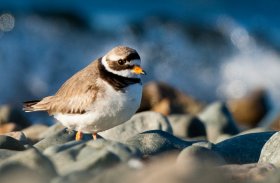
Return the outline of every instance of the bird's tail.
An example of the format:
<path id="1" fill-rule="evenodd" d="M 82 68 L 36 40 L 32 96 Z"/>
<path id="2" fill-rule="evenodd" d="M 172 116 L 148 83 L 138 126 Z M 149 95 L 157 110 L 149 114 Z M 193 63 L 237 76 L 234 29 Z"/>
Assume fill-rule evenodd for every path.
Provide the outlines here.
<path id="1" fill-rule="evenodd" d="M 35 108 L 34 105 L 35 105 L 42 100 L 34 100 L 32 101 L 27 101 L 23 103 L 23 110 L 26 112 L 40 111 L 40 109 Z"/>

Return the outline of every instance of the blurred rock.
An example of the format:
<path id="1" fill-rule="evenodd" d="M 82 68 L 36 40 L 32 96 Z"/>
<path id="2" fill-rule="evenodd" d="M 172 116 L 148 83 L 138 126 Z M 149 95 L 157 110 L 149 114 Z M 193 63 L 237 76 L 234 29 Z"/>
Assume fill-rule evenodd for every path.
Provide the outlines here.
<path id="1" fill-rule="evenodd" d="M 198 146 L 189 146 L 181 151 L 177 158 L 177 166 L 184 167 L 183 169 L 185 169 L 185 173 L 191 175 L 199 170 L 208 166 L 209 167 L 217 166 L 226 164 L 224 159 L 217 153 L 207 148 Z"/>
<path id="2" fill-rule="evenodd" d="M 35 143 L 42 139 L 41 134 L 43 134 L 46 130 L 47 132 L 49 127 L 43 124 L 35 124 L 31 126 L 22 130 L 22 131 L 29 140 L 33 143 Z"/>
<path id="3" fill-rule="evenodd" d="M 22 151 L 11 150 L 5 149 L 0 149 L 0 162 L 3 160 L 7 159 L 7 158 L 12 156 Z"/>
<path id="4" fill-rule="evenodd" d="M 167 117 L 171 125 L 173 130 L 173 134 L 176 136 L 185 138 L 204 137 L 206 137 L 206 130 L 204 125 L 197 117 L 189 115 L 179 115 L 173 114 L 175 115 L 170 115 Z"/>
<path id="5" fill-rule="evenodd" d="M 259 122 L 263 119 L 270 109 L 267 93 L 264 89 L 258 89 L 253 91 L 243 98 L 230 100 L 228 102 L 229 111 L 230 110 L 232 114 L 234 119 L 240 124 L 247 127 L 252 128 L 257 126 Z"/>
<path id="6" fill-rule="evenodd" d="M 280 166 L 280 132 L 276 132 L 265 144 L 262 149 L 261 154 L 259 159 L 259 163 L 270 163 L 274 165 L 279 168 Z"/>
<path id="7" fill-rule="evenodd" d="M 199 141 L 201 142 L 196 142 L 192 144 L 192 146 L 196 146 L 203 147 L 208 149 L 212 149 L 214 145 L 213 143 L 206 141 Z"/>
<path id="8" fill-rule="evenodd" d="M 137 135 L 127 140 L 125 144 L 126 144 L 131 147 L 133 147 L 137 149 L 141 152 L 142 156 L 150 155 L 154 155 L 162 153 L 168 151 L 176 150 L 180 150 L 191 145 L 193 142 L 184 141 L 166 132 L 159 130 L 153 130 L 151 131 L 147 131 Z"/>
<path id="9" fill-rule="evenodd" d="M 135 174 L 139 173 L 137 174 L 141 173 L 137 170 L 140 170 L 136 168 L 130 166 L 130 161 L 138 161 L 143 167 L 143 163 L 139 160 L 131 160 L 126 163 L 119 164 L 113 167 L 107 169 L 99 173 L 98 173 L 93 176 L 85 175 L 82 177 L 81 178 L 88 176 L 88 177 L 92 177 L 91 181 L 94 182 L 99 183 L 97 182 L 108 183 L 112 183 L 110 182 L 119 183 L 128 183 L 132 181 L 133 180 L 129 178 L 135 177 L 133 178 L 136 179 L 132 182 L 136 182 L 136 180 L 139 180 L 137 175 Z M 73 177 L 72 179 L 75 177 L 71 176 Z M 63 183 L 63 181 L 60 182 Z M 121 174 L 121 179 L 120 177 Z"/>
<path id="10" fill-rule="evenodd" d="M 48 158 L 43 155 L 38 151 L 34 149 L 30 149 L 25 151 L 24 151 L 8 158 L 0 162 L 0 170 L 6 169 L 9 173 L 13 173 L 15 168 L 19 166 L 27 167 L 28 168 L 37 174 L 43 179 L 41 180 L 49 180 L 54 177 L 58 175 L 57 174 L 54 167 L 52 163 Z"/>
<path id="11" fill-rule="evenodd" d="M 256 127 L 258 128 L 254 128 L 247 130 L 243 131 L 237 135 L 240 135 L 253 133 L 266 132 L 275 131 L 273 130 L 268 128 L 262 127 Z"/>
<path id="12" fill-rule="evenodd" d="M 9 136 L 17 140 L 22 144 L 24 145 L 28 144 L 28 140 L 23 132 L 19 131 L 14 131 L 16 132 L 10 132 L 3 135 Z"/>
<path id="13" fill-rule="evenodd" d="M 138 112 L 150 110 L 164 114 L 162 115 L 167 115 L 177 113 L 197 114 L 202 108 L 203 106 L 204 105 L 192 98 L 186 95 L 172 87 L 167 84 L 160 82 L 152 82 L 145 84 L 145 85 L 143 89 L 143 94 L 141 104 L 139 109 Z"/>
<path id="14" fill-rule="evenodd" d="M 279 115 L 275 118 L 277 119 L 275 119 L 270 123 L 269 128 L 271 128 L 271 129 L 276 131 L 280 131 L 280 114 L 277 114 Z"/>
<path id="15" fill-rule="evenodd" d="M 4 106 L 0 106 L 0 127 L 4 124 L 11 122 L 15 123 L 17 127 L 21 128 L 16 130 L 19 130 L 25 128 L 31 125 L 31 123 L 29 123 L 22 111 L 11 107 L 7 105 L 2 105 Z"/>
<path id="16" fill-rule="evenodd" d="M 239 133 L 239 130 L 235 123 L 235 122 L 232 117 L 225 104 L 220 102 L 217 102 L 210 105 L 203 111 L 198 116 L 201 121 L 205 124 L 207 133 L 208 140 L 211 142 L 215 142 L 220 135 L 224 134 L 235 135 Z"/>
<path id="17" fill-rule="evenodd" d="M 212 143 L 218 143 L 231 138 L 232 136 L 228 134 L 221 134 L 221 135 L 217 137 L 216 141 Z"/>
<path id="18" fill-rule="evenodd" d="M 66 128 L 66 127 L 61 124 L 62 123 L 57 122 L 51 126 L 47 129 L 42 132 L 39 136 L 39 138 L 43 139 L 44 138 L 54 135 L 62 130 Z"/>
<path id="19" fill-rule="evenodd" d="M 217 145 L 213 146 L 213 150 L 220 154 L 226 161 L 227 163 L 234 164 L 239 164 L 254 163 L 258 162 L 258 160 L 260 156 L 261 151 L 264 145 L 275 132 L 262 132 L 260 133 L 254 133 L 236 136 L 216 144 Z"/>
<path id="20" fill-rule="evenodd" d="M 75 140 L 76 131 L 69 131 L 65 128 L 62 129 L 59 130 L 61 131 L 57 131 L 54 133 L 50 133 L 50 135 L 46 137 L 42 140 L 35 144 L 34 143 L 34 147 L 35 147 L 40 150 L 43 150 L 51 146 L 62 144 L 66 143 L 67 142 Z"/>
<path id="21" fill-rule="evenodd" d="M 94 175 L 90 172 L 86 171 L 77 171 L 68 174 L 59 176 L 54 178 L 51 182 L 52 183 L 79 183 L 77 182 L 86 183 L 95 183 L 91 180 L 94 179 Z M 120 179 L 120 173 L 118 176 L 118 179 Z M 115 181 L 113 178 L 111 181 Z M 100 174 L 102 174 L 103 175 L 101 171 Z"/>
<path id="22" fill-rule="evenodd" d="M 279 183 L 280 181 L 280 169 L 278 168 L 268 176 L 266 180 L 262 181 L 262 183 Z"/>
<path id="23" fill-rule="evenodd" d="M 1 124 L 0 127 L 0 134 L 4 134 L 10 132 L 15 131 L 20 129 L 15 123 L 9 122 L 10 123 Z"/>
<path id="24" fill-rule="evenodd" d="M 172 128 L 167 118 L 162 115 L 162 114 L 154 112 L 142 112 L 134 115 L 131 119 L 124 123 L 120 125 L 110 129 L 103 132 L 97 133 L 103 137 L 103 138 L 121 142 L 125 142 L 127 139 L 145 131 L 152 130 L 160 130 L 165 131 L 169 133 L 172 133 Z"/>
<path id="25" fill-rule="evenodd" d="M 223 178 L 224 177 L 217 172 L 218 171 L 214 172 L 210 169 L 205 167 L 196 172 L 192 175 L 186 173 L 186 168 L 191 169 L 192 165 L 186 166 L 181 166 L 176 163 L 176 154 L 172 153 L 167 153 L 169 154 L 164 154 L 152 159 L 146 164 L 145 164 L 137 171 L 123 172 L 121 180 L 125 183 L 133 182 L 136 183 L 143 183 L 141 182 L 150 183 L 158 182 L 163 183 L 184 183 L 193 182 L 198 183 L 213 182 L 218 183 L 222 182 Z M 111 176 L 115 174 L 109 172 L 109 171 L 113 172 L 115 168 L 108 170 L 102 175 L 98 175 L 94 178 L 94 182 L 111 182 L 115 180 L 111 178 L 119 179 L 117 176 Z"/>
<path id="26" fill-rule="evenodd" d="M 9 164 L 5 164 L 4 166 L 0 166 L 0 182 L 3 183 L 19 183 L 17 182 L 24 183 L 48 183 L 50 179 L 45 179 L 47 178 L 43 177 L 33 170 L 26 166 L 16 162 L 15 163 Z"/>
<path id="27" fill-rule="evenodd" d="M 19 141 L 9 136 L 1 135 L 0 136 L 0 149 L 16 150 L 19 151 L 25 150 L 25 148 L 23 144 Z"/>
<path id="28" fill-rule="evenodd" d="M 69 154 L 74 156 L 74 155 L 78 154 L 78 151 L 85 146 L 86 141 L 70 141 L 63 144 L 57 144 L 49 147 L 44 150 L 43 149 L 43 154 L 49 157 L 57 155 L 59 153 L 67 151 L 70 149 L 72 150 L 70 151 L 75 150 Z M 74 158 L 69 158 L 72 159 Z"/>
<path id="29" fill-rule="evenodd" d="M 257 182 L 265 180 L 267 177 L 271 175 L 271 172 L 273 172 L 277 169 L 272 165 L 267 163 L 263 164 L 251 163 L 253 164 L 235 165 L 225 165 L 218 168 L 217 169 L 220 173 L 225 175 L 228 179 L 230 181 L 238 182 L 242 181 L 247 182 Z"/>

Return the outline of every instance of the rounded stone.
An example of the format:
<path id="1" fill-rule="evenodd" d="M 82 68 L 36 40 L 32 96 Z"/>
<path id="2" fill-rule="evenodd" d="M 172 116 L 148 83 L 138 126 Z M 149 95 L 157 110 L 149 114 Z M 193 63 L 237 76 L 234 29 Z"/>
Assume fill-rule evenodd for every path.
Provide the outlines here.
<path id="1" fill-rule="evenodd" d="M 42 137 L 39 136 L 49 129 L 49 127 L 43 124 L 35 124 L 31 126 L 22 130 L 22 131 L 28 139 L 34 143 L 39 142 L 37 141 L 42 140 Z"/>
<path id="2" fill-rule="evenodd" d="M 280 132 L 277 132 L 266 142 L 261 151 L 261 154 L 259 159 L 259 163 L 270 163 L 274 165 L 279 168 L 280 166 Z"/>
<path id="3" fill-rule="evenodd" d="M 124 142 L 131 137 L 132 137 L 140 133 L 150 130 L 160 130 L 165 131 L 169 133 L 172 133 L 172 128 L 167 118 L 160 114 L 155 112 L 141 112 L 143 113 L 138 113 L 134 115 L 131 119 L 124 123 L 120 125 L 105 131 L 99 133 L 103 138 L 116 141 L 123 142 Z"/>
<path id="4" fill-rule="evenodd" d="M 25 148 L 23 144 L 19 141 L 9 136 L 1 135 L 0 136 L 0 149 L 4 149 L 15 150 L 20 151 L 25 150 Z"/>
<path id="5" fill-rule="evenodd" d="M 144 132 L 133 137 L 127 140 L 126 143 L 128 146 L 137 148 L 140 152 L 141 152 L 142 156 L 149 155 L 153 155 L 162 153 L 168 151 L 176 150 L 180 150 L 191 145 L 194 142 L 190 142 L 182 140 L 166 132 L 158 130 L 154 130 L 150 131 Z"/>
<path id="6" fill-rule="evenodd" d="M 181 168 L 180 169 L 180 170 L 185 172 L 185 174 L 187 174 L 191 175 L 207 167 L 214 167 L 226 164 L 225 160 L 217 153 L 216 152 L 204 147 L 198 146 L 193 146 L 193 145 L 186 148 L 181 151 L 177 158 L 176 165 Z"/>
<path id="7" fill-rule="evenodd" d="M 198 116 L 201 121 L 205 124 L 207 133 L 208 140 L 211 142 L 215 142 L 220 135 L 222 134 L 235 135 L 239 133 L 239 130 L 234 120 L 225 103 L 220 102 L 216 102 L 216 103 L 211 104 L 202 112 Z"/>
<path id="8" fill-rule="evenodd" d="M 44 179 L 46 180 L 50 180 L 52 178 L 57 176 L 57 174 L 55 168 L 50 160 L 36 149 L 33 148 L 28 150 L 20 152 L 0 162 L 0 169 L 4 169 L 2 168 L 5 167 L 10 166 L 14 164 L 19 164 L 30 169 L 34 172 L 35 172 L 39 175 Z"/>
<path id="9" fill-rule="evenodd" d="M 270 138 L 275 132 L 263 132 L 259 133 L 254 133 L 236 136 L 216 144 L 212 149 L 218 153 L 225 159 L 227 163 L 236 164 L 257 163 L 261 153 L 261 151 L 264 145 Z"/>
<path id="10" fill-rule="evenodd" d="M 172 127 L 174 135 L 180 137 L 188 138 L 201 137 L 205 137 L 206 135 L 206 130 L 204 125 L 197 117 L 189 115 L 183 115 L 176 114 L 168 116 L 168 119 Z"/>

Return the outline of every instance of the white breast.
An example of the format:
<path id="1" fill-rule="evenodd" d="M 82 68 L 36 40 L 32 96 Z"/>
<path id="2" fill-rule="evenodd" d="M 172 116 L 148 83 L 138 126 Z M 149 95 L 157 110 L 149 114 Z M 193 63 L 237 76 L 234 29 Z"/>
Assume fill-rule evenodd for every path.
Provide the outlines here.
<path id="1" fill-rule="evenodd" d="M 103 131 L 111 128 L 125 122 L 132 117 L 139 107 L 141 101 L 142 93 L 142 84 L 134 84 L 129 86 L 122 91 L 117 91 L 105 81 L 101 81 L 104 86 L 104 92 L 100 92 L 92 106 L 88 112 L 83 114 L 57 114 L 53 116 L 65 126 L 72 129 L 86 133 L 90 133 Z"/>

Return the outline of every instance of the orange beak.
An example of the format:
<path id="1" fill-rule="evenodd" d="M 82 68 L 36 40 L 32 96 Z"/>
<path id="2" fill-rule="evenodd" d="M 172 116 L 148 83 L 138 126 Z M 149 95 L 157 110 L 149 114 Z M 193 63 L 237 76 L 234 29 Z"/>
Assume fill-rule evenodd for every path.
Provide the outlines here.
<path id="1" fill-rule="evenodd" d="M 136 66 L 133 67 L 132 72 L 134 72 L 136 74 L 146 75 L 146 73 L 141 67 L 136 65 Z"/>

